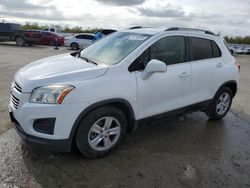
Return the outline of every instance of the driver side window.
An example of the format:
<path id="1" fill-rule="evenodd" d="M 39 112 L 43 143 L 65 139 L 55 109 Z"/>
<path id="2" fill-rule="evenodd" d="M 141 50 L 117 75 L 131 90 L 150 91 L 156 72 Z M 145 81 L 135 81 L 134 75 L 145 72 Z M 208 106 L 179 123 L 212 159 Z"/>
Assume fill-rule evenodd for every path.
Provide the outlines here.
<path id="1" fill-rule="evenodd" d="M 139 70 L 143 70 L 151 59 L 157 59 L 167 64 L 165 65 L 170 65 L 185 62 L 186 58 L 185 45 L 185 38 L 182 36 L 169 36 L 171 37 L 166 37 L 161 39 L 156 42 L 142 53 L 130 66 L 129 69 L 130 72 Z"/>
<path id="2" fill-rule="evenodd" d="M 151 59 L 157 59 L 167 64 L 165 65 L 170 65 L 174 64 L 181 63 L 185 62 L 185 38 L 181 36 L 170 36 L 172 37 L 168 37 L 161 39 L 155 43 L 150 47 L 151 49 Z"/>

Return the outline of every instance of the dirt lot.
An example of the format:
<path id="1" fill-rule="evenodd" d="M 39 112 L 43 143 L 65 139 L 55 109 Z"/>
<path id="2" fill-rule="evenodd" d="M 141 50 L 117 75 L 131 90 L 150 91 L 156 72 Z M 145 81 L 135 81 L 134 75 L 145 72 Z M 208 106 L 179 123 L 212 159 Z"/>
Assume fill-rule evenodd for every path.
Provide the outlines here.
<path id="1" fill-rule="evenodd" d="M 95 187 L 218 187 L 250 187 L 250 106 L 249 102 L 250 94 L 250 56 L 236 56 L 237 61 L 241 64 L 241 84 L 230 113 L 221 121 L 209 121 L 205 115 L 199 112 L 188 115 L 183 119 L 178 119 L 156 122 L 140 127 L 135 133 L 129 134 L 117 152 L 105 158 L 96 160 L 89 160 L 84 158 L 78 153 L 54 153 L 33 148 L 22 142 L 10 123 L 7 111 L 9 88 L 17 69 L 32 61 L 55 54 L 69 52 L 64 47 L 57 51 L 50 47 L 18 47 L 8 44 L 0 44 L 0 143 L 0 187 Z"/>

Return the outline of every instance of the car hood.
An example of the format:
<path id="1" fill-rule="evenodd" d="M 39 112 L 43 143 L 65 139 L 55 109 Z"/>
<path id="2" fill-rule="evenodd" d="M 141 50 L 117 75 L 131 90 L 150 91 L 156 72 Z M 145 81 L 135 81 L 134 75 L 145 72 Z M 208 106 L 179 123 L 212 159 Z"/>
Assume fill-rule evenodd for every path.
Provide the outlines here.
<path id="1" fill-rule="evenodd" d="M 77 57 L 72 56 L 69 54 L 61 54 L 63 55 L 58 55 L 36 61 L 25 66 L 18 71 L 15 76 L 15 80 L 22 88 L 23 92 L 30 92 L 36 87 L 52 84 L 65 83 L 79 82 L 85 80 L 95 78 L 103 75 L 107 72 L 108 68 L 107 66 L 101 66 L 89 63 L 82 59 Z"/>

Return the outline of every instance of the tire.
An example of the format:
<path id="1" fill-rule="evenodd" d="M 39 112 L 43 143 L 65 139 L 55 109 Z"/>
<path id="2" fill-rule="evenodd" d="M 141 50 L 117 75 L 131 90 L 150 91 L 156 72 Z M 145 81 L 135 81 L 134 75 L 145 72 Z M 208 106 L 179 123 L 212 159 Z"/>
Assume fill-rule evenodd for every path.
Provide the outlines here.
<path id="1" fill-rule="evenodd" d="M 219 120 L 223 118 L 228 112 L 230 109 L 232 102 L 233 96 L 232 91 L 230 88 L 226 87 L 222 87 L 216 94 L 213 100 L 210 104 L 207 110 L 206 111 L 206 115 L 212 120 Z"/>
<path id="2" fill-rule="evenodd" d="M 79 44 L 78 44 L 74 42 L 73 43 L 72 42 L 70 46 L 72 50 L 78 50 L 79 48 Z"/>
<path id="3" fill-rule="evenodd" d="M 76 137 L 76 145 L 79 150 L 85 157 L 90 158 L 100 158 L 105 156 L 113 152 L 121 143 L 125 136 L 128 125 L 128 121 L 122 111 L 118 109 L 111 106 L 101 107 L 91 112 L 85 117 L 81 121 L 77 130 Z M 106 131 L 105 129 L 106 126 Z"/>
<path id="4" fill-rule="evenodd" d="M 15 40 L 16 41 L 16 45 L 19 46 L 25 46 L 25 41 L 23 37 L 19 36 L 17 36 Z"/>

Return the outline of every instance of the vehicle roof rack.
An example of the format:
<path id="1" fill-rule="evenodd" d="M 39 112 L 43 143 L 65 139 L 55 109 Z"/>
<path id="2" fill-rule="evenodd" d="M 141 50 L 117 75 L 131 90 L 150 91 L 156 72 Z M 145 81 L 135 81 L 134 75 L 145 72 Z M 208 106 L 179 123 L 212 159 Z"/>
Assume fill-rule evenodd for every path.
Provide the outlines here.
<path id="1" fill-rule="evenodd" d="M 153 27 L 149 27 L 139 26 L 135 26 L 128 29 L 140 29 L 147 28 L 151 28 Z"/>
<path id="2" fill-rule="evenodd" d="M 200 31 L 205 33 L 206 34 L 215 35 L 213 32 L 206 30 L 201 29 L 187 28 L 173 27 L 171 28 L 169 28 L 164 31 Z"/>
<path id="3" fill-rule="evenodd" d="M 128 29 L 139 29 L 143 27 L 141 26 L 135 26 L 130 28 Z"/>

